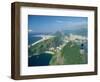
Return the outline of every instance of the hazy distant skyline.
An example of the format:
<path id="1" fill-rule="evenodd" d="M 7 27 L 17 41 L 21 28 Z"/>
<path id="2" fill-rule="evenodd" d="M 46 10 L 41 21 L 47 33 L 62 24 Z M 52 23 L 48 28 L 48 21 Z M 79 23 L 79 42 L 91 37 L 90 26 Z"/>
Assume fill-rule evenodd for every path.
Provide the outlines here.
<path id="1" fill-rule="evenodd" d="M 86 17 L 78 17 L 64 16 L 49 16 L 35 15 L 28 15 L 28 32 L 54 32 L 64 30 L 75 30 L 85 28 L 87 28 L 88 20 L 88 18 Z"/>

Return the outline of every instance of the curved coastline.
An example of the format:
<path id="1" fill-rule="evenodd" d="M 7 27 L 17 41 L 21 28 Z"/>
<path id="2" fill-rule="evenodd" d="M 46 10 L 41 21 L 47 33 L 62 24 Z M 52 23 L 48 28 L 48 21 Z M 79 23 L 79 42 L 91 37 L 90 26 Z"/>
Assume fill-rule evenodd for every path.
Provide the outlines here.
<path id="1" fill-rule="evenodd" d="M 36 44 L 40 42 L 48 39 L 53 37 L 55 36 L 47 35 L 35 35 L 35 37 L 39 37 L 43 38 L 35 42 L 30 45 L 28 45 L 28 48 L 30 48 L 30 47 L 35 45 Z"/>

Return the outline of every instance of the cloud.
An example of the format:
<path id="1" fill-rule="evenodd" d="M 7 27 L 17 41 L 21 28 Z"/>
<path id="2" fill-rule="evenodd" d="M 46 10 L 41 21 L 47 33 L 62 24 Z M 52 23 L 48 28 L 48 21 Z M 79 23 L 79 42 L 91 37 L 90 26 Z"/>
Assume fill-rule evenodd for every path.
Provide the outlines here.
<path id="1" fill-rule="evenodd" d="M 32 32 L 31 28 L 30 30 L 29 28 L 28 32 Z"/>
<path id="2" fill-rule="evenodd" d="M 58 23 L 62 23 L 64 21 L 58 20 L 55 21 Z"/>

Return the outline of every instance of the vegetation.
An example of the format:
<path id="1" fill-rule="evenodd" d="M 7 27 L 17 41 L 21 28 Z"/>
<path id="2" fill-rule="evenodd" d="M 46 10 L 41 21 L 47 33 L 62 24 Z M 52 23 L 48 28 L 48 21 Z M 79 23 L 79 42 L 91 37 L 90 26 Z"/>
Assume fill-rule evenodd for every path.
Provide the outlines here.
<path id="1" fill-rule="evenodd" d="M 49 39 L 48 39 L 36 44 L 37 45 L 31 46 L 28 50 L 29 56 L 31 56 L 35 54 L 40 54 L 44 52 L 45 51 L 46 51 L 52 46 L 53 38 Z"/>
<path id="2" fill-rule="evenodd" d="M 58 46 L 63 44 L 64 43 L 63 40 L 63 34 L 62 34 L 59 32 L 55 33 L 55 35 L 57 37 L 53 37 L 49 39 L 47 39 L 43 41 L 40 41 L 42 42 L 35 44 L 37 45 L 31 46 L 28 50 L 29 56 L 32 56 L 38 54 L 44 53 L 46 51 L 50 51 L 50 47 L 51 49 L 53 46 L 54 50 L 54 54 L 53 54 L 49 64 L 52 65 L 60 65 L 65 64 L 63 65 L 76 64 L 82 64 L 87 63 L 87 56 L 85 53 L 84 55 L 80 54 L 80 46 L 75 43 L 70 41 L 67 43 L 66 44 L 61 50 L 57 49 Z"/>
<path id="3" fill-rule="evenodd" d="M 84 60 L 83 59 L 85 55 L 81 55 L 80 52 L 80 47 L 74 43 L 70 42 L 62 49 L 62 53 L 64 57 L 64 64 L 80 64 L 84 63 Z"/>

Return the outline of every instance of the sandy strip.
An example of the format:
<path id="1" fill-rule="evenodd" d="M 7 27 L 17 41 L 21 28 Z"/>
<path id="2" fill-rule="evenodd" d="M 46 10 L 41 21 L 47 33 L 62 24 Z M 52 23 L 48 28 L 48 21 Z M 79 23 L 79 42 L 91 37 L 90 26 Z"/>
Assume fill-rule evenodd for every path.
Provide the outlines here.
<path id="1" fill-rule="evenodd" d="M 41 37 L 43 38 L 39 40 L 34 43 L 32 43 L 32 44 L 27 47 L 30 47 L 36 45 L 36 44 L 48 39 L 52 38 L 53 37 L 55 36 L 47 35 L 34 35 L 37 37 Z"/>

